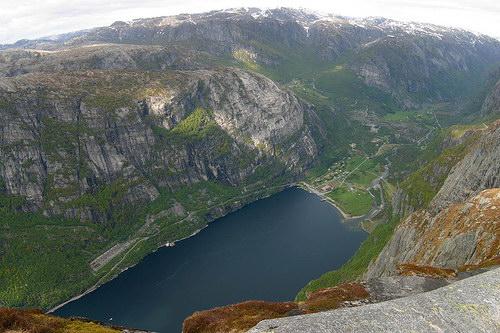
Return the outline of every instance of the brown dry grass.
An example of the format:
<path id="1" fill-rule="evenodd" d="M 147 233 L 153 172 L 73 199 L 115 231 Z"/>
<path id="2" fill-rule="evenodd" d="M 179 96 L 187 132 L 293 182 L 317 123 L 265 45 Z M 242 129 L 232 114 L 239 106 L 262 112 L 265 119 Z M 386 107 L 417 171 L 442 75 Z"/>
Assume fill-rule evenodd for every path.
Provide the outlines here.
<path id="1" fill-rule="evenodd" d="M 300 308 L 305 312 L 310 313 L 335 309 L 343 306 L 346 301 L 355 301 L 367 299 L 370 295 L 363 285 L 359 283 L 346 283 L 338 286 L 319 290 L 310 294 L 305 302 L 300 304 Z"/>
<path id="2" fill-rule="evenodd" d="M 196 312 L 185 320 L 183 326 L 183 333 L 236 333 L 245 332 L 262 320 L 276 318 L 304 313 L 311 313 L 339 308 L 343 306 L 345 301 L 355 301 L 369 298 L 369 294 L 363 285 L 359 283 L 346 283 L 336 287 L 319 290 L 309 295 L 308 299 L 300 304 L 293 302 L 280 302 L 250 301 L 245 302 L 204 311 Z"/>
<path id="3" fill-rule="evenodd" d="M 500 256 L 498 256 L 484 261 L 478 264 L 461 266 L 458 271 L 472 271 L 484 268 L 486 268 L 500 265 Z"/>
<path id="4" fill-rule="evenodd" d="M 35 310 L 20 310 L 5 308 L 0 308 L 0 332 L 4 332 L 8 330 L 19 331 L 30 333 L 54 333 L 59 331 L 64 325 L 64 320 L 50 316 L 44 316 L 41 311 Z"/>
<path id="5" fill-rule="evenodd" d="M 276 302 L 254 301 L 248 301 L 241 303 L 212 309 L 204 311 L 196 312 L 185 320 L 183 326 L 183 333 L 228 333 L 245 332 L 262 320 L 286 316 L 290 312 L 298 310 L 298 305 L 293 302 Z"/>
<path id="6" fill-rule="evenodd" d="M 437 278 L 451 278 L 456 277 L 457 272 L 453 269 L 442 268 L 430 266 L 425 266 L 408 263 L 398 265 L 399 274 L 406 276 L 421 276 Z"/>
<path id="7" fill-rule="evenodd" d="M 78 320 L 66 319 L 44 314 L 39 310 L 24 310 L 5 308 L 0 308 L 0 333 L 9 332 L 36 333 L 116 333 L 121 331 L 108 327 L 102 326 L 96 323 Z"/>
<path id="8" fill-rule="evenodd" d="M 493 188 L 484 190 L 464 203 L 457 203 L 451 205 L 434 216 L 426 211 L 420 211 L 412 214 L 403 222 L 402 227 L 413 228 L 418 234 L 417 238 L 419 243 L 417 252 L 405 264 L 414 264 L 418 266 L 434 266 L 433 262 L 443 250 L 444 240 L 452 240 L 466 234 L 475 234 L 475 250 L 471 257 L 463 265 L 474 267 L 478 266 L 482 263 L 491 261 L 500 256 L 500 188 Z M 451 267 L 455 269 L 462 269 L 459 267 Z"/>

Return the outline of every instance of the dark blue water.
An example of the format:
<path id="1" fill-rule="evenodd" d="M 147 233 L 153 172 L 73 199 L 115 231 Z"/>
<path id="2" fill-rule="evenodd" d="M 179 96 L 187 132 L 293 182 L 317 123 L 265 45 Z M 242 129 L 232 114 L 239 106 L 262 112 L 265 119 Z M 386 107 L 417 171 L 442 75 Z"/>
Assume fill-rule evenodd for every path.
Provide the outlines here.
<path id="1" fill-rule="evenodd" d="M 252 299 L 280 301 L 292 300 L 301 287 L 309 281 L 327 271 L 338 267 L 350 258 L 367 234 L 342 224 L 342 218 L 336 209 L 314 195 L 297 188 L 291 188 L 268 198 L 260 200 L 214 222 L 197 235 L 178 243 L 172 248 L 163 248 L 148 256 L 137 265 L 95 291 L 59 309 L 55 314 L 65 316 L 82 316 L 106 322 L 113 317 L 112 324 L 169 333 L 181 331 L 183 319 L 195 311 Z"/>

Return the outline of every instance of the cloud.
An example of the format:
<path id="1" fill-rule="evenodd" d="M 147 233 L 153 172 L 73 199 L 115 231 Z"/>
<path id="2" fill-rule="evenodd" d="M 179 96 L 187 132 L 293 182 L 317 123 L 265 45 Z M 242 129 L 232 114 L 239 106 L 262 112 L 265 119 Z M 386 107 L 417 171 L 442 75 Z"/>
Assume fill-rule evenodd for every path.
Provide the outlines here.
<path id="1" fill-rule="evenodd" d="M 271 8 L 282 6 L 308 8 L 319 11 L 351 16 L 383 16 L 403 20 L 420 21 L 462 28 L 500 37 L 500 2 L 487 0 L 458 0 L 454 1 L 406 0 L 329 0 L 216 0 L 208 1 L 186 0 L 116 0 L 112 1 L 98 0 L 0 0 L 0 43 L 12 42 L 24 38 L 34 38 L 110 24 L 117 20 L 129 20 L 134 18 L 159 16 L 190 12 L 201 12 L 215 9 L 245 6 Z"/>

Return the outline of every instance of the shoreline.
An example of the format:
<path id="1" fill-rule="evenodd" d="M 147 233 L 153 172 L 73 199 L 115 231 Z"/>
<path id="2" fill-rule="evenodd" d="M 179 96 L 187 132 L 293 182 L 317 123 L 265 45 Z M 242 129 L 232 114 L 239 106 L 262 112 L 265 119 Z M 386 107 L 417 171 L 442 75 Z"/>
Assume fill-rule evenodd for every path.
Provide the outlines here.
<path id="1" fill-rule="evenodd" d="M 357 216 L 353 216 L 343 211 L 332 199 L 317 191 L 304 182 L 299 182 L 297 183 L 290 183 L 280 186 L 280 190 L 271 194 L 264 195 L 255 200 L 251 201 L 236 209 L 230 210 L 216 219 L 207 222 L 205 226 L 196 230 L 188 236 L 169 242 L 171 244 L 177 245 L 177 243 L 195 236 L 210 225 L 209 224 L 233 212 L 238 210 L 251 203 L 268 197 L 272 195 L 280 192 L 288 188 L 295 187 L 299 188 L 307 192 L 315 195 L 335 208 L 342 216 L 344 223 L 362 218 L 368 215 L 368 214 Z M 52 314 L 59 309 L 70 303 L 75 301 L 93 292 L 103 285 L 112 281 L 127 270 L 136 266 L 147 256 L 152 254 L 164 247 L 169 247 L 163 244 L 159 246 L 153 251 L 147 254 L 135 264 L 125 267 L 108 280 L 100 283 L 100 280 L 91 287 L 79 294 L 74 296 L 63 302 L 58 304 L 44 313 L 48 314 Z"/>
<path id="2" fill-rule="evenodd" d="M 308 184 L 304 182 L 299 182 L 301 183 L 296 184 L 296 186 L 308 192 L 317 196 L 337 209 L 340 213 L 345 221 L 348 222 L 352 220 L 360 219 L 366 217 L 369 213 L 363 215 L 355 216 L 354 216 L 343 211 L 335 201 L 322 193 L 318 191 Z"/>
<path id="3" fill-rule="evenodd" d="M 45 312 L 47 314 L 52 314 L 59 309 L 70 303 L 79 299 L 91 293 L 97 289 L 105 284 L 110 282 L 116 278 L 121 274 L 129 269 L 134 267 L 140 263 L 145 257 L 152 254 L 156 252 L 160 249 L 164 247 L 169 247 L 164 244 L 159 246 L 153 251 L 148 253 L 136 263 L 132 265 L 126 267 L 121 270 L 111 278 L 101 283 L 100 280 L 91 287 L 83 292 L 53 307 Z M 208 223 L 201 228 L 196 230 L 190 235 L 170 242 L 177 246 L 177 243 L 192 237 L 196 235 L 209 226 L 209 224 L 229 214 L 238 210 L 251 203 L 268 197 L 272 195 L 280 192 L 288 188 L 295 187 L 300 187 L 300 185 L 296 183 L 289 183 L 278 186 L 281 190 L 266 195 L 260 196 L 255 200 L 253 200 L 235 209 L 228 210 L 226 213 L 215 219 L 207 222 Z"/>
<path id="4" fill-rule="evenodd" d="M 75 296 L 68 300 L 64 302 L 57 305 L 44 313 L 51 314 L 61 308 L 68 304 L 81 298 L 94 291 L 105 284 L 110 282 L 116 278 L 121 274 L 129 269 L 134 267 L 139 264 L 142 260 L 132 265 L 128 266 L 123 269 L 112 278 L 104 282 L 100 283 L 98 282 L 91 287 L 80 294 Z M 187 239 L 192 237 L 196 235 L 203 230 L 208 227 L 208 223 L 203 228 L 198 229 L 188 236 L 181 238 L 170 243 L 176 244 L 176 243 Z M 147 256 L 156 252 L 162 248 L 166 247 L 167 248 L 172 246 L 161 245 L 151 252 L 146 255 Z"/>

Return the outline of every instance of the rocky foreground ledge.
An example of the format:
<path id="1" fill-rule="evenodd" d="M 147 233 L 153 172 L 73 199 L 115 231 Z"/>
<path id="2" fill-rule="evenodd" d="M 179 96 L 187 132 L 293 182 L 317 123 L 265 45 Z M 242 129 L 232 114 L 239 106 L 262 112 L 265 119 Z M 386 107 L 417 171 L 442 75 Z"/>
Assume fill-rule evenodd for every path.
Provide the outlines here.
<path id="1" fill-rule="evenodd" d="M 5 308 L 0 307 L 0 333 L 90 333 L 152 333 L 152 332 L 113 326 L 108 326 L 97 321 L 84 318 L 63 318 L 45 314 L 40 310 L 19 309 Z"/>
<path id="2" fill-rule="evenodd" d="M 452 284 L 429 292 L 385 302 L 312 314 L 262 321 L 248 333 L 287 333 L 356 332 L 360 333 L 367 332 L 500 332 L 500 267 L 490 271 L 461 280 Z"/>

